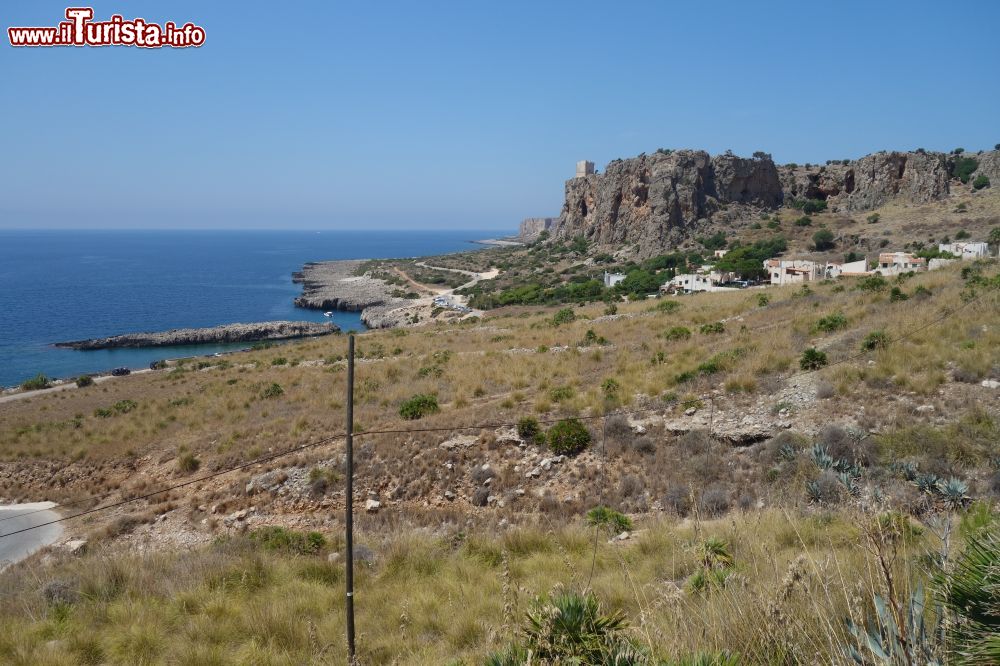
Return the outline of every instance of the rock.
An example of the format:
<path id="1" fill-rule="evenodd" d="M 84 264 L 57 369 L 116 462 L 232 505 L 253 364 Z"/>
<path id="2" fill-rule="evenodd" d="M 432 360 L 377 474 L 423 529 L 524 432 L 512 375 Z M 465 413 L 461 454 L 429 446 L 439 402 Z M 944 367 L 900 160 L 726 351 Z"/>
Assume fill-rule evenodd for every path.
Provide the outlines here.
<path id="1" fill-rule="evenodd" d="M 454 501 L 456 498 L 456 494 L 449 490 L 443 493 L 444 498 L 449 501 Z"/>
<path id="2" fill-rule="evenodd" d="M 692 416 L 696 414 L 697 410 L 694 406 L 689 408 L 684 411 L 685 416 Z"/>
<path id="3" fill-rule="evenodd" d="M 331 552 L 327 558 L 329 563 L 333 563 L 334 564 L 340 561 L 341 556 L 339 552 Z"/>
<path id="4" fill-rule="evenodd" d="M 79 598 L 79 593 L 75 586 L 66 581 L 56 580 L 46 584 L 43 589 L 43 597 L 47 603 L 54 606 L 59 605 L 70 605 L 75 603 Z"/>
<path id="5" fill-rule="evenodd" d="M 374 551 L 370 548 L 361 544 L 356 544 L 353 548 L 353 558 L 355 562 L 361 562 L 370 566 L 374 565 L 376 558 Z"/>
<path id="6" fill-rule="evenodd" d="M 986 379 L 981 382 L 981 386 L 985 388 L 995 389 L 1000 388 L 1000 381 L 995 380 L 991 379 Z"/>
<path id="7" fill-rule="evenodd" d="M 64 547 L 67 552 L 73 555 L 82 555 L 86 550 L 88 543 L 88 539 L 75 539 L 65 542 Z"/>
<path id="8" fill-rule="evenodd" d="M 541 470 L 538 466 L 526 473 L 525 478 L 537 478 L 541 475 Z"/>
<path id="9" fill-rule="evenodd" d="M 915 408 L 915 412 L 922 414 L 931 413 L 935 412 L 935 406 L 928 404 L 924 404 L 926 405 L 921 405 Z"/>
<path id="10" fill-rule="evenodd" d="M 535 240 L 543 231 L 550 231 L 559 218 L 551 217 L 544 217 L 542 218 L 527 218 L 521 221 L 518 235 L 521 241 L 528 242 Z"/>
<path id="11" fill-rule="evenodd" d="M 205 328 L 175 329 L 163 332 L 133 333 L 101 338 L 55 343 L 55 347 L 61 347 L 82 350 L 93 350 L 125 348 L 174 346 L 213 343 L 242 343 L 269 340 L 292 339 L 328 335 L 339 331 L 339 327 L 331 323 L 274 321 L 270 322 L 241 323 Z"/>
<path id="12" fill-rule="evenodd" d="M 261 492 L 278 490 L 288 477 L 288 472 L 285 470 L 274 470 L 254 476 L 250 479 L 245 488 L 247 495 L 253 495 Z"/>
<path id="13" fill-rule="evenodd" d="M 371 499 L 367 499 L 365 505 L 365 510 L 370 513 L 374 513 L 378 511 L 381 507 L 381 503 L 377 500 Z"/>

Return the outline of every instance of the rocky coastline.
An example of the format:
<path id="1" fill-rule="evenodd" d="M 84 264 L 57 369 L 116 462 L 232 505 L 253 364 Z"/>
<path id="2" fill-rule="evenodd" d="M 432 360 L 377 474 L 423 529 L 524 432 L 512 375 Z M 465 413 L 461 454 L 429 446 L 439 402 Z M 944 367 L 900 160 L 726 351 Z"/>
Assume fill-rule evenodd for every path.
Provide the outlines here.
<path id="1" fill-rule="evenodd" d="M 333 334 L 340 331 L 339 327 L 331 323 L 276 321 L 268 322 L 238 323 L 205 328 L 188 328 L 157 332 L 132 333 L 107 337 L 54 343 L 56 347 L 87 351 L 92 350 L 127 348 L 162 347 L 188 345 L 223 343 L 244 343 L 304 338 Z"/>

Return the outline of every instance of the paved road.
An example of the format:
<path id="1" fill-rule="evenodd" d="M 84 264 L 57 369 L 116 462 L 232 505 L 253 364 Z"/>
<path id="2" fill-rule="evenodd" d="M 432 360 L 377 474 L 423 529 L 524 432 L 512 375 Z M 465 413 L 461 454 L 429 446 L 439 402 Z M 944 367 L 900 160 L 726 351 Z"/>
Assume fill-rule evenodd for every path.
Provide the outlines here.
<path id="1" fill-rule="evenodd" d="M 60 517 L 58 513 L 52 510 L 53 502 L 0 506 L 0 570 L 10 564 L 23 559 L 39 549 L 58 540 L 62 534 L 61 524 L 50 525 L 12 536 L 2 537 L 6 534 L 54 520 Z"/>

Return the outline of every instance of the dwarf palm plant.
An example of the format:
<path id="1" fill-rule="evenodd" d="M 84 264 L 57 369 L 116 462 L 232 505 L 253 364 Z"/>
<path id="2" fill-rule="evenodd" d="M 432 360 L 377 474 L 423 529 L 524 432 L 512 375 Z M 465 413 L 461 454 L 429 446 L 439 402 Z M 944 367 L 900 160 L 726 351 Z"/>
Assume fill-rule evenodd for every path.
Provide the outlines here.
<path id="1" fill-rule="evenodd" d="M 970 536 L 965 548 L 948 572 L 938 574 L 935 580 L 939 590 L 939 598 L 950 614 L 946 629 L 949 651 L 956 664 L 978 665 L 1000 664 L 1000 532 L 996 528 Z"/>

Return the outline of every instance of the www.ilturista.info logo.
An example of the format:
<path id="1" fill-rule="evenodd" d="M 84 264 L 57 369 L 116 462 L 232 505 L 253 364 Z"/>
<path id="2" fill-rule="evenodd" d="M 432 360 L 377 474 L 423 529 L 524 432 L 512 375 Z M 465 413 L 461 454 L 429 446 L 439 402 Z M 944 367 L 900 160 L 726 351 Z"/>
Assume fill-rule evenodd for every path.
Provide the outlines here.
<path id="1" fill-rule="evenodd" d="M 138 18 L 126 20 L 120 15 L 112 15 L 109 21 L 97 22 L 92 21 L 94 13 L 91 7 L 70 7 L 65 10 L 66 21 L 62 21 L 55 27 L 8 27 L 8 34 L 11 46 L 18 47 L 89 46 L 134 46 L 146 48 L 171 47 L 175 48 L 198 47 L 205 43 L 206 35 L 205 29 L 189 22 L 179 27 L 173 22 L 166 22 L 163 26 Z"/>

